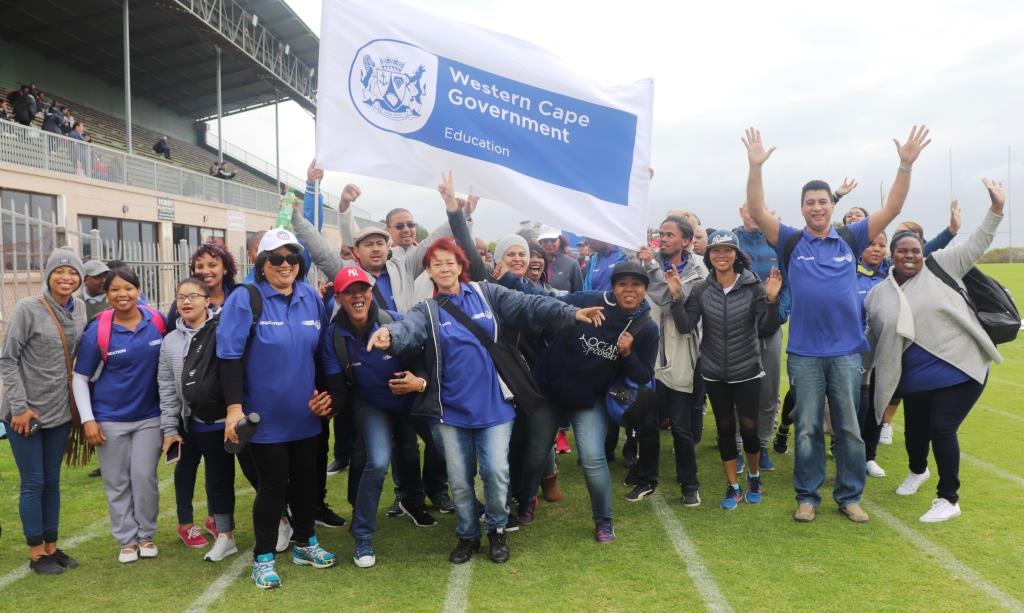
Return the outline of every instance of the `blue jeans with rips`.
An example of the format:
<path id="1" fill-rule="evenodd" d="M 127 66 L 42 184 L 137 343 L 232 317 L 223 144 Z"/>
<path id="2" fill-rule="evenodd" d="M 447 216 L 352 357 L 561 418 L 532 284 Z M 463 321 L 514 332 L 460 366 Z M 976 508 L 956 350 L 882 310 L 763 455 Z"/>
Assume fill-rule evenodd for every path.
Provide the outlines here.
<path id="1" fill-rule="evenodd" d="M 486 428 L 472 429 L 437 423 L 431 426 L 433 435 L 444 456 L 457 519 L 456 534 L 462 540 L 477 540 L 481 538 L 480 524 L 474 485 L 474 479 L 478 469 L 484 486 L 485 524 L 488 530 L 504 529 L 508 518 L 509 508 L 507 502 L 510 476 L 508 460 L 512 421 Z"/>
<path id="2" fill-rule="evenodd" d="M 836 445 L 835 453 L 836 477 L 833 498 L 840 507 L 859 502 L 865 486 L 865 447 L 859 431 L 857 408 L 860 386 L 862 358 L 860 353 L 833 357 L 788 355 L 788 373 L 796 402 L 794 413 L 796 436 L 796 452 L 793 480 L 797 503 L 821 504 L 821 497 L 818 491 L 825 479 L 824 402 L 828 398 L 832 432 Z"/>

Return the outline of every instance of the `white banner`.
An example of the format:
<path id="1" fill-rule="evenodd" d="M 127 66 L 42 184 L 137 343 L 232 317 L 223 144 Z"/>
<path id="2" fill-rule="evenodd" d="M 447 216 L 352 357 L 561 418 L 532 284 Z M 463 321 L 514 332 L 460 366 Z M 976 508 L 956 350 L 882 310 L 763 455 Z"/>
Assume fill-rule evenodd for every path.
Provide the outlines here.
<path id="1" fill-rule="evenodd" d="M 618 87 L 601 87 L 533 44 L 488 30 L 445 19 L 393 1 L 325 0 L 323 4 L 317 108 L 317 164 L 324 169 L 365 175 L 434 188 L 443 170 L 453 170 L 457 190 L 507 203 L 531 219 L 632 249 L 645 243 L 653 94 L 653 81 L 649 79 Z"/>

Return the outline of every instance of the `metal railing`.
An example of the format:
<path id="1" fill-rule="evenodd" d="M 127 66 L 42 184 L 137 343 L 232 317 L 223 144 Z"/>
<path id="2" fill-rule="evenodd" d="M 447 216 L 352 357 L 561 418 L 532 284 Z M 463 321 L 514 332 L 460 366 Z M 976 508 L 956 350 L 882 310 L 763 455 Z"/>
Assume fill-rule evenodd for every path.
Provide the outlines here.
<path id="1" fill-rule="evenodd" d="M 274 193 L 191 171 L 171 164 L 76 140 L 30 127 L 0 120 L 0 163 L 7 163 L 89 178 L 117 184 L 150 189 L 176 195 L 236 206 L 273 215 L 277 213 L 279 196 Z M 325 206 L 324 223 L 337 226 L 340 221 L 339 213 Z"/>

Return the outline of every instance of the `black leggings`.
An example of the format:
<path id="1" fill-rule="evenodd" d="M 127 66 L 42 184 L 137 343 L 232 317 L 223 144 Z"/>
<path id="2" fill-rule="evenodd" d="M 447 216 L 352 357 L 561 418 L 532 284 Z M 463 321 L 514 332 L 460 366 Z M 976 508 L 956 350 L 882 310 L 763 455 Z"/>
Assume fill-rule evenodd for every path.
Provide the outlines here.
<path id="1" fill-rule="evenodd" d="M 787 391 L 787 392 L 784 398 L 782 408 L 780 420 L 780 425 L 788 429 L 794 423 L 794 419 L 792 415 L 796 405 L 795 397 L 792 386 Z"/>
<path id="2" fill-rule="evenodd" d="M 744 450 L 747 454 L 757 454 L 760 450 L 760 442 L 757 431 L 757 422 L 761 379 L 753 379 L 737 383 L 728 383 L 717 381 L 706 381 L 707 390 L 716 422 L 718 447 L 722 462 L 736 460 L 737 454 L 735 441 L 736 423 L 736 415 L 739 415 L 739 428 Z"/>
<path id="3" fill-rule="evenodd" d="M 253 507 L 253 523 L 255 535 L 254 556 L 275 552 L 279 523 L 287 504 L 291 510 L 291 521 L 296 542 L 304 546 L 314 534 L 314 512 L 317 497 L 319 435 L 310 438 L 280 443 L 259 444 L 250 442 L 247 447 L 259 475 L 259 485 Z"/>
<path id="4" fill-rule="evenodd" d="M 205 461 L 205 487 L 208 515 L 233 516 L 235 504 L 234 484 L 235 476 L 234 456 L 224 451 L 224 434 L 222 430 L 203 432 L 193 430 L 183 434 L 184 444 L 181 449 L 181 457 L 174 471 L 174 481 L 178 523 L 183 524 L 194 523 L 192 501 L 194 494 L 198 465 L 201 459 Z M 222 527 L 225 521 L 234 522 L 223 516 L 217 530 L 230 531 L 234 526 Z"/>
<path id="5" fill-rule="evenodd" d="M 934 454 L 939 474 L 937 496 L 953 503 L 958 502 L 960 452 L 957 434 L 960 425 L 983 392 L 985 386 L 973 380 L 936 390 L 904 394 L 905 441 L 910 470 L 919 475 L 927 469 L 929 444 Z"/>

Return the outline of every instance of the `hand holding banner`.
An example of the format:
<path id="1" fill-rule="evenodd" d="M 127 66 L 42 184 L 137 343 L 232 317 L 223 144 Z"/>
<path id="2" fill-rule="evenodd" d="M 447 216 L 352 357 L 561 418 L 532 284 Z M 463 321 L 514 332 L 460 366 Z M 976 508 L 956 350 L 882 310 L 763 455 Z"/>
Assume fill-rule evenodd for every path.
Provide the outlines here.
<path id="1" fill-rule="evenodd" d="M 317 165 L 324 168 L 432 187 L 440 170 L 451 169 L 480 195 L 507 203 L 532 219 L 627 247 L 642 243 L 645 235 L 653 85 L 650 79 L 618 88 L 602 88 L 578 74 L 540 48 L 511 37 L 445 19 L 391 1 L 333 0 L 323 3 L 317 119 Z"/>

